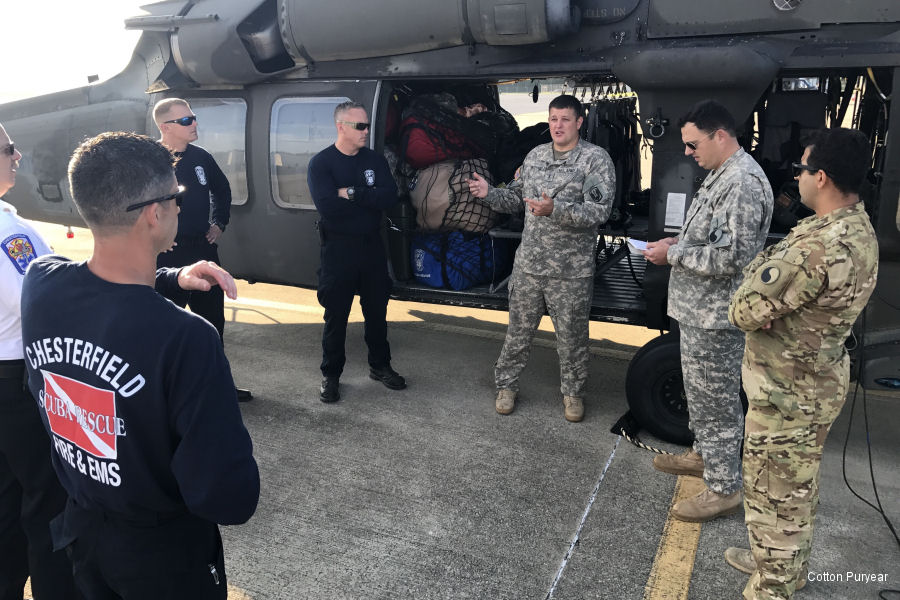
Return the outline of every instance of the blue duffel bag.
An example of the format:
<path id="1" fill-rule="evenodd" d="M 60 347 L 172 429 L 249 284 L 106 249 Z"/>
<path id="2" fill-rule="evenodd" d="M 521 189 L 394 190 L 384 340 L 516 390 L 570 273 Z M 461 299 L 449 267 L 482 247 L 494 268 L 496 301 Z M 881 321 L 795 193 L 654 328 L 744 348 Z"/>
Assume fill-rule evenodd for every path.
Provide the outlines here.
<path id="1" fill-rule="evenodd" d="M 465 290 L 477 285 L 489 283 L 503 278 L 509 270 L 509 259 L 504 240 L 494 239 L 485 234 L 475 234 L 459 231 L 442 233 L 418 233 L 414 236 L 411 251 L 411 260 L 415 279 L 419 282 L 433 287 L 457 290 Z"/>

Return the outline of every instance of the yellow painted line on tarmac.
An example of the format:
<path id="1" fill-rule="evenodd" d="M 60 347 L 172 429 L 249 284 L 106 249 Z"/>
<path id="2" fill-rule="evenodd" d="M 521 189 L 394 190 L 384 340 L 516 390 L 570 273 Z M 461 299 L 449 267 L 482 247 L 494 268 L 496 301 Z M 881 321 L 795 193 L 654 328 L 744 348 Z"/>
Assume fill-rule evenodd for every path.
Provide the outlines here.
<path id="1" fill-rule="evenodd" d="M 507 332 L 445 324 L 423 322 L 394 322 L 390 324 L 394 327 L 403 328 L 422 328 L 430 331 L 450 333 L 495 340 L 502 342 L 505 338 Z M 588 348 L 592 355 L 621 360 L 630 360 L 636 351 L 620 350 L 613 348 L 607 348 L 592 344 Z M 548 339 L 540 337 L 535 337 L 531 345 L 553 349 L 557 349 L 557 342 L 553 339 Z"/>
<path id="2" fill-rule="evenodd" d="M 239 309 L 245 307 L 271 309 L 292 312 L 300 312 L 320 315 L 324 313 L 324 309 L 319 306 L 309 306 L 292 303 L 281 302 L 250 298 L 240 298 L 233 300 L 226 298 L 225 303 L 226 307 Z"/>
<path id="3" fill-rule="evenodd" d="M 687 600 L 695 558 L 701 530 L 701 524 L 679 521 L 669 515 L 666 521 L 654 561 L 645 588 L 643 600 Z M 701 478 L 688 476 L 679 476 L 676 485 L 671 504 L 698 494 L 705 487 Z"/>
<path id="4" fill-rule="evenodd" d="M 227 600 L 253 600 L 252 596 L 244 590 L 241 589 L 230 584 L 227 585 L 228 592 Z"/>
<path id="5" fill-rule="evenodd" d="M 313 306 L 243 297 L 236 300 L 225 299 L 225 309 L 231 311 L 231 317 L 226 321 L 255 324 L 276 323 L 280 324 L 301 323 L 320 323 L 324 310 L 319 305 Z M 436 332 L 450 333 L 494 340 L 501 342 L 505 339 L 506 331 L 487 328 L 427 322 L 420 317 L 412 317 L 405 313 L 399 313 L 393 320 L 389 319 L 390 326 L 395 328 L 420 329 Z M 652 332 L 636 334 L 630 330 L 627 335 L 617 336 L 616 343 L 623 344 L 634 344 L 634 350 L 611 348 L 592 343 L 588 349 L 593 356 L 629 361 L 646 337 L 656 335 Z M 556 340 L 537 336 L 533 341 L 533 345 L 553 349 L 557 347 Z M 350 317 L 349 322 L 363 322 L 362 313 L 356 303 Z M 547 327 L 541 329 L 546 333 L 554 333 L 549 324 L 549 319 L 545 317 L 548 321 Z M 604 326 L 610 328 L 611 324 L 601 323 L 592 323 L 592 327 Z M 596 330 L 591 336 L 607 338 L 610 332 L 603 336 Z M 417 310 L 425 310 L 419 305 L 412 305 Z M 452 307 L 444 309 L 452 313 Z"/>

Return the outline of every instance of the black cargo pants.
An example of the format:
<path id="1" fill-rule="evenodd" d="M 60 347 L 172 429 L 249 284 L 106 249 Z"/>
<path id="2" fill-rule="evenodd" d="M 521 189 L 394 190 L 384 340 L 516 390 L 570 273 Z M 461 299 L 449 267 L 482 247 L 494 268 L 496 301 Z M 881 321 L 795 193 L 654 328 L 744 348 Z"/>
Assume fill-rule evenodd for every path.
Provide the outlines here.
<path id="1" fill-rule="evenodd" d="M 217 244 L 210 244 L 204 236 L 176 236 L 176 245 L 172 250 L 159 254 L 157 261 L 157 268 L 168 267 L 181 267 L 190 265 L 202 260 L 207 260 L 220 265 L 217 249 Z M 188 307 L 195 314 L 202 317 L 214 326 L 219 334 L 220 338 L 223 338 L 225 320 L 224 315 L 224 294 L 221 288 L 216 285 L 206 292 L 196 291 L 184 292 L 177 297 L 170 299 L 182 308 Z"/>
<path id="2" fill-rule="evenodd" d="M 317 297 L 319 302 L 325 309 L 324 318 L 325 324 L 322 341 L 323 355 L 321 370 L 324 376 L 340 377 L 345 363 L 345 344 L 347 323 L 354 296 L 358 292 L 364 319 L 364 338 L 368 348 L 368 362 L 371 368 L 389 367 L 391 358 L 387 335 L 386 310 L 392 284 L 387 269 L 387 259 L 381 238 L 378 232 L 367 234 L 342 234 L 320 231 L 322 239 Z"/>
<path id="3" fill-rule="evenodd" d="M 190 514 L 143 516 L 139 518 L 111 514 L 101 510 L 85 509 L 69 499 L 63 520 L 54 522 L 54 540 L 57 546 L 65 545 L 72 562 L 76 584 L 90 600 L 226 600 L 228 595 L 222 542 L 217 525 Z"/>
<path id="4" fill-rule="evenodd" d="M 51 444 L 42 421 L 37 403 L 24 388 L 24 362 L 20 360 L 0 361 L 0 600 L 21 599 L 25 582 L 30 573 L 33 596 L 39 600 L 65 600 L 76 598 L 71 565 L 63 551 L 53 552 L 49 522 L 64 510 L 66 495 L 51 464 Z"/>

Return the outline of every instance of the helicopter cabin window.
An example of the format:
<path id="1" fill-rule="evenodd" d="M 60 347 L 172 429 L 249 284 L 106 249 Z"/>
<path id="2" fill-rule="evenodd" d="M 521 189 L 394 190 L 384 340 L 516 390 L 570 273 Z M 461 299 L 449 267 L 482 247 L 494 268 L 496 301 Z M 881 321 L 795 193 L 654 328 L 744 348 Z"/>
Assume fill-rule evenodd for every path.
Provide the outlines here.
<path id="1" fill-rule="evenodd" d="M 232 193 L 232 205 L 241 205 L 246 203 L 248 198 L 247 173 L 245 150 L 247 104 L 242 98 L 214 98 L 202 97 L 188 99 L 192 109 L 197 116 L 201 129 L 201 145 L 211 153 L 229 181 Z"/>
<path id="2" fill-rule="evenodd" d="M 781 86 L 783 91 L 818 91 L 820 88 L 819 77 L 798 77 L 796 78 L 783 78 Z"/>
<path id="3" fill-rule="evenodd" d="M 333 113 L 336 106 L 349 99 L 345 97 L 319 97 L 315 98 L 283 98 L 276 101 L 272 107 L 270 139 L 270 169 L 274 200 L 277 205 L 288 208 L 315 209 L 307 184 L 307 164 L 314 155 L 334 142 L 335 134 Z"/>

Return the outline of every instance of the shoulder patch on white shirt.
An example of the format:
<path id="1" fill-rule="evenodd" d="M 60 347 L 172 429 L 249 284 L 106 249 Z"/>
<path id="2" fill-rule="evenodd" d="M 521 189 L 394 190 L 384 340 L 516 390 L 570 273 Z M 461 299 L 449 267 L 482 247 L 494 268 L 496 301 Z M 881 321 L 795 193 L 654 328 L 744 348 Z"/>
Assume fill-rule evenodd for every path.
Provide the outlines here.
<path id="1" fill-rule="evenodd" d="M 20 274 L 24 275 L 28 266 L 37 256 L 34 246 L 27 234 L 15 234 L 6 238 L 2 243 L 2 250 L 9 259 Z"/>

